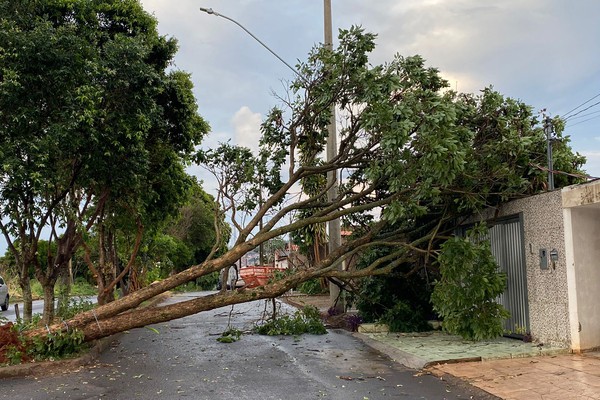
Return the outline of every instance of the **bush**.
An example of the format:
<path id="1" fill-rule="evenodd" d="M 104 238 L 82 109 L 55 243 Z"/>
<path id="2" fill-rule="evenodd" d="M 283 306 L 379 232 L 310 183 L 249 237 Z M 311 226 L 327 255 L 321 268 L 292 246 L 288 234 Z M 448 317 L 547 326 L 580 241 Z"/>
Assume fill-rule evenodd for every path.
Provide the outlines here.
<path id="1" fill-rule="evenodd" d="M 375 276 L 364 279 L 356 296 L 356 306 L 362 319 L 368 323 L 379 322 L 386 323 L 391 331 L 414 332 L 429 330 L 427 322 L 433 315 L 433 310 L 430 303 L 430 297 L 431 291 L 426 281 L 416 274 L 406 278 L 400 271 L 384 277 Z"/>
<path id="2" fill-rule="evenodd" d="M 85 278 L 78 277 L 71 286 L 70 295 L 75 296 L 93 296 L 98 294 L 98 291 L 96 287 L 88 282 Z"/>
<path id="3" fill-rule="evenodd" d="M 56 315 L 62 319 L 65 320 L 69 319 L 80 313 L 91 310 L 95 306 L 93 302 L 82 297 L 73 297 L 75 298 L 70 298 L 66 306 L 67 307 L 58 307 Z"/>
<path id="4" fill-rule="evenodd" d="M 321 284 L 320 279 L 314 278 L 301 283 L 297 288 L 298 292 L 306 294 L 311 295 L 321 294 L 324 293 L 324 289 Z"/>
<path id="5" fill-rule="evenodd" d="M 508 311 L 494 300 L 505 291 L 506 283 L 506 275 L 498 271 L 498 267 L 491 252 L 489 241 L 480 239 L 486 237 L 487 229 L 483 226 L 477 226 L 467 233 L 467 238 L 454 237 L 443 244 L 438 260 L 440 266 L 441 280 L 436 284 L 431 298 L 434 308 L 443 318 L 443 328 L 448 332 L 459 335 L 468 340 L 482 340 L 497 337 L 503 334 L 502 320 L 509 317 Z"/>
<path id="6" fill-rule="evenodd" d="M 430 328 L 425 319 L 424 314 L 420 308 L 412 308 L 409 304 L 402 301 L 398 301 L 390 308 L 388 308 L 378 321 L 388 325 L 391 332 L 417 332 L 429 330 Z"/>
<path id="7" fill-rule="evenodd" d="M 219 271 L 216 271 L 210 274 L 206 275 L 205 275 L 197 279 L 196 280 L 196 286 L 198 290 L 214 290 L 217 286 L 219 279 Z"/>
<path id="8" fill-rule="evenodd" d="M 298 335 L 306 333 L 311 334 L 325 334 L 327 331 L 323 323 L 318 309 L 313 306 L 306 306 L 302 309 L 297 311 L 292 315 L 285 315 L 275 319 L 271 320 L 264 324 L 256 327 L 255 331 L 260 334 L 273 336 L 278 335 Z"/>
<path id="9" fill-rule="evenodd" d="M 34 299 L 39 298 L 43 298 L 44 293 L 43 288 L 40 282 L 36 279 L 33 279 L 30 281 L 32 296 Z"/>
<path id="10" fill-rule="evenodd" d="M 82 331 L 76 330 L 71 330 L 69 331 L 61 331 L 42 337 L 37 336 L 33 338 L 32 345 L 28 350 L 28 353 L 36 359 L 48 359 L 61 358 L 78 353 L 84 348 L 84 335 Z"/>
<path id="11" fill-rule="evenodd" d="M 69 356 L 78 353 L 87 348 L 87 344 L 84 341 L 84 335 L 82 331 L 68 329 L 43 336 L 36 336 L 32 338 L 27 338 L 25 332 L 29 329 L 35 328 L 40 319 L 39 314 L 32 322 L 28 323 L 21 322 L 14 324 L 11 322 L 0 327 L 0 364 L 15 364 L 37 360 L 55 359 Z"/>

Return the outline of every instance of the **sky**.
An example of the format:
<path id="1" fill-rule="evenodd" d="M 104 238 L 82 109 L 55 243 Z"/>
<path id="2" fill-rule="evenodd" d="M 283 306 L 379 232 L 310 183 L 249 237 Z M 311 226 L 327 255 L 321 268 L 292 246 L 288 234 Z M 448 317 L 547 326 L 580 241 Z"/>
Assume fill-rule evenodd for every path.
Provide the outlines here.
<path id="1" fill-rule="evenodd" d="M 588 161 L 584 168 L 591 176 L 600 177 L 600 102 L 600 72 L 600 25 L 596 22 L 600 14 L 600 2 L 596 0 L 495 0 L 332 0 L 333 32 L 356 25 L 378 35 L 377 46 L 369 61 L 374 65 L 389 61 L 397 54 L 408 56 L 419 54 L 425 58 L 428 66 L 438 68 L 453 88 L 461 92 L 475 93 L 490 85 L 503 94 L 531 105 L 536 112 L 544 109 L 551 116 L 579 113 L 568 120 L 565 134 L 571 136 L 573 149 L 586 156 Z M 202 146 L 211 147 L 226 140 L 256 149 L 261 121 L 270 108 L 280 103 L 274 94 L 283 94 L 294 73 L 243 30 L 231 21 L 199 11 L 199 7 L 209 8 L 236 21 L 250 31 L 289 64 L 304 60 L 312 47 L 323 42 L 323 0 L 243 0 L 233 1 L 201 0 L 141 0 L 144 8 L 158 19 L 161 34 L 177 38 L 180 46 L 174 67 L 191 73 L 200 114 L 208 121 L 213 130 Z M 211 190 L 211 179 L 204 170 L 194 166 L 189 171 L 205 181 L 206 190 Z M 587 104 L 571 111 L 591 99 Z"/>
<path id="2" fill-rule="evenodd" d="M 586 156 L 588 161 L 584 168 L 590 176 L 600 177 L 600 95 L 600 72 L 600 23 L 600 1 L 595 0 L 332 0 L 333 32 L 356 25 L 378 35 L 377 46 L 369 62 L 375 65 L 389 61 L 397 54 L 408 56 L 419 54 L 427 60 L 427 66 L 438 68 L 453 88 L 461 92 L 475 93 L 490 85 L 506 96 L 521 100 L 538 111 L 545 108 L 550 116 L 574 114 L 568 121 L 565 134 L 571 136 L 573 149 Z M 295 74 L 237 25 L 228 20 L 201 12 L 200 7 L 211 8 L 244 26 L 290 65 L 305 59 L 312 47 L 323 42 L 323 0 L 239 0 L 235 1 L 201 0 L 140 0 L 145 9 L 157 18 L 161 35 L 178 38 L 179 48 L 173 67 L 191 73 L 200 114 L 210 125 L 212 131 L 202 145 L 208 148 L 227 141 L 256 149 L 261 121 L 269 109 L 280 104 L 275 94 L 283 95 Z M 205 182 L 205 190 L 214 191 L 214 180 L 201 167 L 193 166 L 188 171 Z M 5 250 L 4 240 L 0 237 L 0 254 Z"/>

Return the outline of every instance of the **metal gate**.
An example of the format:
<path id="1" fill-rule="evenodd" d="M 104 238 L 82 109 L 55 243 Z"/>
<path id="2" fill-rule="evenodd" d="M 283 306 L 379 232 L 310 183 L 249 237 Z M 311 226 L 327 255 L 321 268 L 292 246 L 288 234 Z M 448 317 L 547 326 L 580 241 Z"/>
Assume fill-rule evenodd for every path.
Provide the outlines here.
<path id="1" fill-rule="evenodd" d="M 530 331 L 526 269 L 524 236 L 523 231 L 522 214 L 513 217 L 495 222 L 489 228 L 491 250 L 499 266 L 500 270 L 507 275 L 507 287 L 504 293 L 499 297 L 498 302 L 504 306 L 510 313 L 510 318 L 504 321 L 504 328 L 508 335 L 522 336 Z"/>

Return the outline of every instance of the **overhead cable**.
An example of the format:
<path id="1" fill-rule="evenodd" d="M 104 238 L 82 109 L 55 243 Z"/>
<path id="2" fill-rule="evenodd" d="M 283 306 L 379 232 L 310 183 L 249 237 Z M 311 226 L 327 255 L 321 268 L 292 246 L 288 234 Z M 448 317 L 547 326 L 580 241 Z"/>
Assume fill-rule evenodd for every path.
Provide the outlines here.
<path id="1" fill-rule="evenodd" d="M 570 113 L 574 111 L 588 103 L 596 98 L 600 96 L 600 93 L 596 95 L 569 111 L 564 114 L 564 118 L 568 118 Z"/>
<path id="2" fill-rule="evenodd" d="M 585 111 L 600 104 L 600 101 L 599 101 L 575 113 L 570 115 L 570 116 L 565 117 L 564 120 L 566 121 L 575 116 L 580 114 Z"/>
<path id="3" fill-rule="evenodd" d="M 567 124 L 569 128 L 580 124 L 597 118 L 600 118 L 600 115 L 596 115 L 596 116 L 580 121 L 577 122 L 573 124 Z"/>

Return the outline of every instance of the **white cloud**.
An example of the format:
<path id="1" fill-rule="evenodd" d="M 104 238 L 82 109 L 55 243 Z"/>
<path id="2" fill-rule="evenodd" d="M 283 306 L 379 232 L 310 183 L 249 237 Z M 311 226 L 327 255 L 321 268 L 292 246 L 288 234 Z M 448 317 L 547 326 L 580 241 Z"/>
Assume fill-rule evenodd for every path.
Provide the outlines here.
<path id="1" fill-rule="evenodd" d="M 587 158 L 587 162 L 584 168 L 588 174 L 598 178 L 600 175 L 598 172 L 600 171 L 600 151 L 584 151 L 580 153 Z"/>
<path id="2" fill-rule="evenodd" d="M 463 92 L 476 92 L 489 85 L 505 95 L 522 100 L 536 109 L 547 108 L 552 115 L 561 115 L 598 93 L 600 85 L 598 44 L 600 4 L 597 0 L 579 0 L 575 2 L 560 0 L 505 0 L 498 2 L 475 0 L 379 0 L 375 2 L 360 0 L 333 0 L 333 31 L 359 24 L 367 31 L 378 34 L 377 47 L 371 58 L 373 65 L 391 60 L 396 53 L 406 56 L 421 54 L 427 61 L 427 65 L 438 68 L 453 88 Z M 291 71 L 240 28 L 227 20 L 200 12 L 198 7 L 209 7 L 239 22 L 293 66 L 298 59 L 305 60 L 310 47 L 323 40 L 323 3 L 303 0 L 286 0 L 285 5 L 275 0 L 245 0 L 236 2 L 184 0 L 169 3 L 162 0 L 141 0 L 145 8 L 157 16 L 161 33 L 174 36 L 179 40 L 180 50 L 176 57 L 176 66 L 192 73 L 200 112 L 218 133 L 218 140 L 230 138 L 237 143 L 256 147 L 258 130 L 247 129 L 244 115 L 250 116 L 252 112 L 241 113 L 234 124 L 235 133 L 231 133 L 232 116 L 246 106 L 263 114 L 277 102 L 271 94 L 272 88 L 281 93 L 281 80 L 293 78 Z M 600 130 L 600 118 L 568 129 L 565 133 L 571 135 L 575 149 L 600 150 L 600 143 L 594 139 Z M 600 175 L 600 163 L 593 164 L 592 156 L 585 169 Z"/>
<path id="3" fill-rule="evenodd" d="M 246 106 L 243 106 L 236 112 L 231 121 L 234 129 L 234 138 L 235 144 L 250 148 L 255 153 L 257 153 L 259 147 L 260 131 L 260 125 L 262 121 L 262 117 L 260 113 L 253 113 L 250 108 Z"/>

